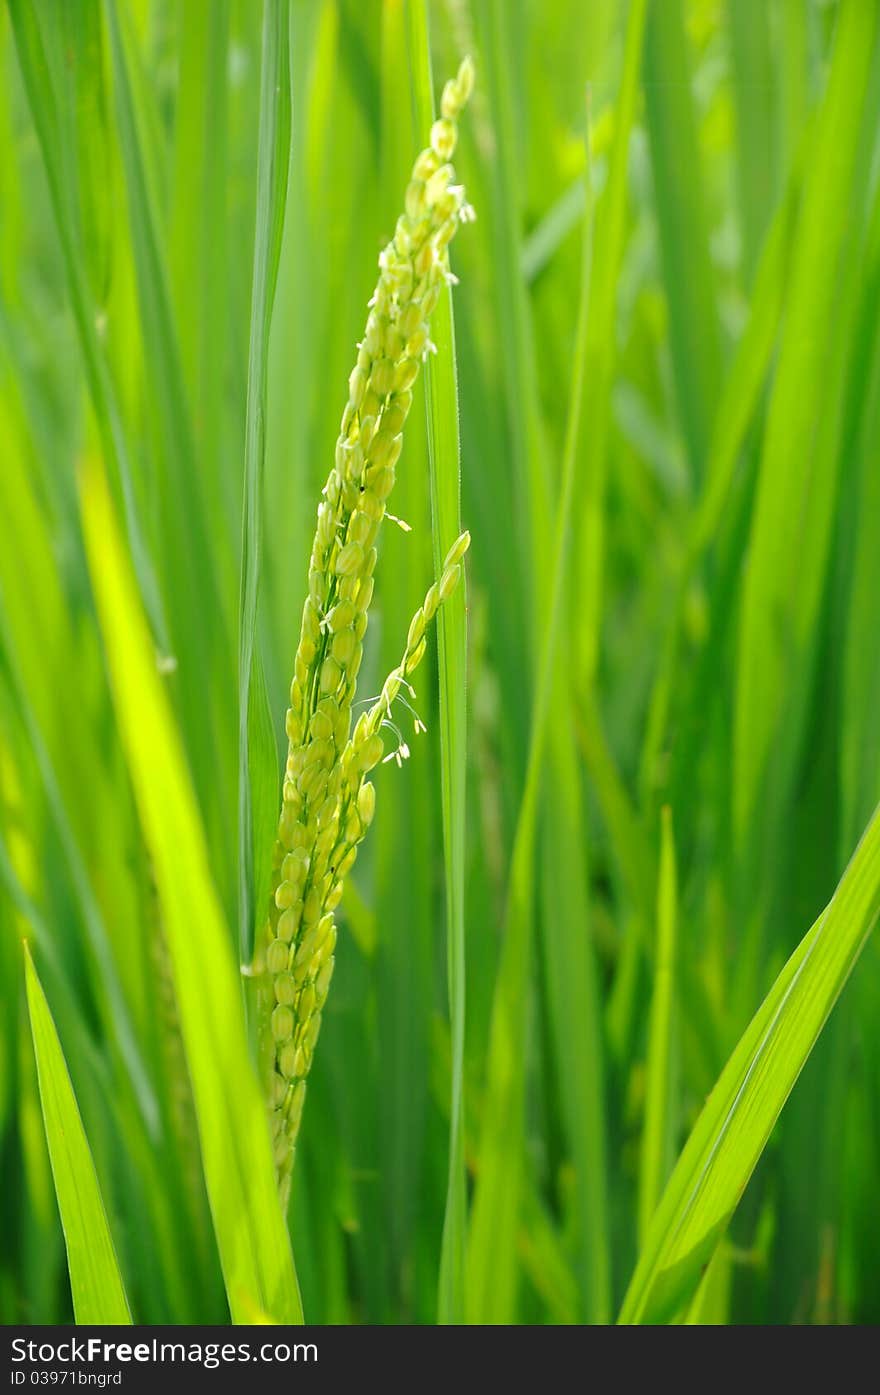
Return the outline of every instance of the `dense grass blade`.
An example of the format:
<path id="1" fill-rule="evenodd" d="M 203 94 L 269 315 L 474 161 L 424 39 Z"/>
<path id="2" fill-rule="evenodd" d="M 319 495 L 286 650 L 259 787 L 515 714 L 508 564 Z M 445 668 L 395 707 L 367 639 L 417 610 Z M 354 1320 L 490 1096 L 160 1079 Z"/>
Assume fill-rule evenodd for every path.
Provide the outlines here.
<path id="1" fill-rule="evenodd" d="M 863 375 L 857 421 L 848 457 L 853 460 L 854 518 L 855 537 L 851 544 L 852 572 L 843 657 L 842 728 L 840 757 L 842 838 L 851 840 L 880 793 L 880 730 L 875 716 L 880 708 L 880 654 L 874 640 L 874 608 L 880 589 L 880 472 L 877 468 L 876 444 L 880 434 L 880 336 L 876 333 L 880 307 L 880 195 L 876 199 L 860 290 L 860 319 L 856 353 Z"/>
<path id="2" fill-rule="evenodd" d="M 158 157 L 147 89 L 129 12 L 113 0 L 105 0 L 113 67 L 118 128 L 123 163 L 147 377 L 149 384 L 160 488 L 162 575 L 177 669 L 182 717 L 187 734 L 187 747 L 202 805 L 209 816 L 212 842 L 220 846 L 224 870 L 230 853 L 224 807 L 231 798 L 232 759 L 227 706 L 218 702 L 215 694 L 229 682 L 231 670 L 230 619 L 227 599 L 220 590 L 201 477 L 191 466 L 195 456 L 194 436 L 171 300 L 170 279 L 158 211 L 155 169 Z M 204 675 L 216 678 L 205 695 Z"/>
<path id="3" fill-rule="evenodd" d="M 278 757 L 258 633 L 258 608 L 263 537 L 263 484 L 265 451 L 267 374 L 270 332 L 286 205 L 291 117 L 289 54 L 289 0 L 266 0 L 264 11 L 256 218 L 248 375 L 239 623 L 239 788 L 238 811 L 239 889 L 239 939 L 242 962 L 249 962 L 252 950 L 255 912 L 267 899 L 279 790 Z"/>
<path id="4" fill-rule="evenodd" d="M 800 190 L 800 169 L 793 174 L 790 188 L 769 229 L 758 265 L 748 319 L 729 369 L 714 421 L 707 473 L 703 490 L 694 510 L 685 571 L 689 574 L 694 570 L 721 526 L 743 445 L 756 413 L 766 381 L 784 304 Z"/>
<path id="5" fill-rule="evenodd" d="M 438 1322 L 461 1323 L 464 1318 L 464 1283 L 467 1207 L 464 1144 L 464 1065 L 466 986 L 466 949 L 464 888 L 465 864 L 467 596 L 465 578 L 438 617 L 441 790 L 445 859 L 447 974 L 452 1049 L 448 1181 L 438 1284 Z M 459 409 L 452 292 L 443 296 L 434 313 L 432 336 L 438 352 L 427 363 L 425 381 L 435 571 L 438 575 L 447 551 L 461 532 Z M 416 126 L 428 130 L 434 113 L 426 0 L 410 0 L 408 37 Z"/>
<path id="6" fill-rule="evenodd" d="M 173 146 L 164 165 L 168 179 L 167 264 L 179 350 L 179 360 L 189 406 L 195 456 L 192 467 L 202 481 L 202 498 L 209 523 L 219 591 L 232 601 L 239 581 L 242 434 L 246 410 L 246 334 L 241 330 L 249 291 L 246 243 L 232 233 L 234 215 L 241 209 L 235 232 L 252 212 L 250 179 L 242 192 L 239 206 L 230 198 L 229 169 L 235 156 L 230 117 L 234 87 L 234 52 L 231 46 L 231 0 L 190 0 L 176 10 L 179 73 L 174 115 Z M 234 303 L 234 290 L 241 296 L 241 312 Z M 228 892 L 231 908 L 234 889 L 230 875 Z M 259 14 L 255 14 L 253 30 L 259 32 Z M 250 136 L 254 149 L 258 138 L 253 131 Z"/>
<path id="7" fill-rule="evenodd" d="M 688 1141 L 661 1200 L 621 1310 L 620 1321 L 630 1324 L 671 1319 L 695 1292 L 701 1276 L 727 1226 L 778 1117 L 860 953 L 880 911 L 880 807 L 874 815 L 828 907 L 791 956 L 724 1069 Z"/>
<path id="8" fill-rule="evenodd" d="M 540 836 L 536 838 L 535 854 L 541 869 L 541 940 L 546 981 L 548 1021 L 562 1111 L 563 1133 L 575 1173 L 572 1201 L 575 1270 L 579 1281 L 579 1314 L 582 1320 L 601 1323 L 611 1320 L 611 1257 L 608 1218 L 607 1151 L 602 1021 L 597 970 L 591 933 L 589 894 L 589 832 L 585 802 L 576 757 L 573 680 L 568 655 L 561 643 L 556 653 L 546 767 L 543 780 Z M 581 281 L 575 357 L 563 470 L 563 499 L 566 503 L 571 460 L 575 461 L 574 497 L 582 484 L 577 462 L 582 461 L 591 426 L 583 411 L 588 390 L 584 368 L 590 329 L 594 219 L 593 208 L 589 95 L 586 136 L 585 209 L 581 242 Z M 563 598 L 563 628 L 573 628 L 578 606 L 571 593 Z M 570 581 L 572 569 L 568 555 L 563 564 Z"/>
<path id="9" fill-rule="evenodd" d="M 800 0 L 781 0 L 780 26 L 782 39 L 781 96 L 779 116 L 780 126 L 780 145 L 783 155 L 792 163 L 797 153 L 810 101 L 810 13 Z"/>
<path id="10" fill-rule="evenodd" d="M 90 285 L 94 303 L 99 306 L 104 302 L 109 278 L 110 214 L 110 157 L 108 101 L 105 86 L 104 50 L 101 17 L 101 0 L 85 0 L 79 5 L 62 7 L 47 34 L 49 44 L 58 46 L 55 79 L 68 86 L 64 108 L 75 115 L 72 125 L 60 133 L 67 146 L 64 157 L 77 172 L 80 221 L 79 242 L 88 267 Z"/>
<path id="11" fill-rule="evenodd" d="M 691 90 L 691 68 L 681 0 L 667 0 L 651 5 L 646 34 L 644 88 L 655 197 L 670 323 L 670 345 L 678 411 L 689 458 L 692 482 L 700 482 L 706 471 L 711 430 L 721 379 L 721 348 L 697 132 Z"/>
<path id="12" fill-rule="evenodd" d="M 558 720 L 573 705 L 571 696 L 558 675 L 552 704 L 554 716 L 542 806 L 542 825 L 538 848 L 542 882 L 542 939 L 547 990 L 548 1025 L 554 1051 L 561 1107 L 562 1131 L 570 1154 L 573 1173 L 571 1204 L 574 1266 L 578 1281 L 577 1312 L 579 1321 L 609 1322 L 612 1308 L 606 1086 L 599 978 L 592 939 L 587 867 L 587 819 L 570 723 Z"/>
<path id="13" fill-rule="evenodd" d="M 524 1130 L 526 1005 L 535 901 L 535 856 L 545 754 L 550 741 L 550 724 L 560 637 L 565 607 L 584 395 L 591 284 L 592 216 L 586 218 L 580 306 L 560 493 L 547 588 L 549 602 L 541 626 L 541 656 L 532 719 L 525 783 L 514 839 L 505 922 L 505 934 L 493 1006 L 487 1070 L 487 1084 L 467 1264 L 467 1308 L 469 1321 L 511 1322 L 517 1285 L 515 1237 L 522 1182 L 521 1138 Z M 599 1293 L 593 1296 L 601 1309 L 607 1277 L 599 1276 Z M 592 1207 L 583 1205 L 582 1224 L 588 1225 Z M 583 927 L 570 927 L 570 934 L 583 934 Z"/>
<path id="14" fill-rule="evenodd" d="M 25 968 L 28 1006 L 39 1081 L 39 1089 L 57 1199 L 64 1232 L 75 1315 L 78 1324 L 130 1324 L 131 1316 L 95 1169 L 54 1022 L 27 946 L 25 946 Z"/>
<path id="15" fill-rule="evenodd" d="M 497 259 L 499 326 L 504 369 L 513 471 L 512 485 L 517 513 L 518 541 L 522 558 L 538 557 L 552 532 L 552 488 L 537 394 L 537 367 L 526 287 L 521 268 L 520 197 L 511 33 L 512 16 L 500 0 L 481 0 L 478 11 L 482 20 L 484 39 L 481 54 L 485 68 L 484 80 L 492 107 L 497 146 L 493 167 L 493 233 Z M 531 633 L 537 637 L 540 628 L 541 596 L 523 597 L 526 610 L 531 610 Z"/>
<path id="16" fill-rule="evenodd" d="M 382 529 L 356 700 L 376 694 L 461 518 L 472 535 L 466 585 L 440 614 L 414 704 L 430 735 L 416 740 L 401 690 L 395 718 L 413 759 L 378 771 L 375 830 L 344 883 L 334 976 L 295 1160 L 288 1216 L 305 1310 L 313 1323 L 606 1322 L 667 1214 L 639 1310 L 686 1323 L 875 1322 L 880 1312 L 880 942 L 871 941 L 844 1010 L 828 1022 L 741 1198 L 757 1143 L 749 1129 L 796 1066 L 774 1036 L 793 969 L 749 1039 L 760 1059 L 710 1103 L 699 1173 L 679 1186 L 680 1226 L 662 1197 L 687 1134 L 798 938 L 827 905 L 879 797 L 880 379 L 880 9 L 868 0 L 259 0 L 10 0 L 0 20 L 0 1322 L 74 1321 L 20 967 L 27 935 L 64 1049 L 133 1311 L 146 1324 L 278 1319 L 294 1273 L 272 1188 L 247 968 L 268 901 L 260 887 L 275 841 L 280 751 L 315 518 L 381 247 L 421 196 L 410 165 L 440 107 L 440 81 L 471 53 L 477 76 L 453 159 L 477 218 L 453 248 L 455 312 L 441 293 L 388 506 L 403 524 Z M 77 492 L 79 461 L 105 472 L 111 507 Z M 151 630 L 114 581 L 131 564 Z M 711 1231 L 737 1207 L 713 1255 Z"/>
<path id="17" fill-rule="evenodd" d="M 10 836 L 38 909 L 24 912 L 38 935 L 42 974 L 53 968 L 45 982 L 57 1013 L 97 1163 L 112 1184 L 118 1214 L 118 1187 L 144 1222 L 121 1233 L 122 1259 L 136 1280 L 131 1296 L 143 1321 L 164 1321 L 174 1314 L 222 1313 L 222 1287 L 199 1170 L 175 1149 L 175 1138 L 187 1157 L 195 1139 L 194 1120 L 182 1136 L 177 1128 L 188 1093 L 179 1056 L 172 1066 L 164 1048 L 170 1039 L 159 948 L 162 939 L 152 895 L 144 906 L 138 902 L 144 866 L 132 853 L 133 809 L 123 765 L 112 754 L 107 710 L 98 722 L 89 694 L 95 692 L 94 650 L 84 639 L 80 616 L 69 608 L 69 573 L 58 565 L 57 523 L 46 513 L 31 425 L 12 393 L 0 397 L 0 414 L 6 446 L 5 509 L 0 532 L 1 645 L 8 665 L 0 678 L 4 724 L 12 720 L 14 735 L 6 766 L 17 765 L 26 786 L 37 780 L 21 809 L 22 830 Z M 78 693 L 77 703 L 58 703 L 59 682 Z M 95 1032 L 102 1044 L 87 1051 L 83 1040 Z M 200 1242 L 190 1243 L 190 1221 L 196 1219 Z M 105 1115 L 111 1125 L 99 1133 L 95 1123 Z M 126 1138 L 124 1150 L 108 1140 Z"/>
<path id="18" fill-rule="evenodd" d="M 604 569 L 606 489 L 608 442 L 611 417 L 611 393 L 616 352 L 616 295 L 626 233 L 627 177 L 630 143 L 636 113 L 647 7 L 646 0 L 630 0 L 625 31 L 623 61 L 607 184 L 597 206 L 585 380 L 584 420 L 588 424 L 580 469 L 583 485 L 580 513 L 577 577 L 580 600 L 580 620 L 574 639 L 578 672 L 584 682 L 592 682 L 598 663 L 602 610 L 602 581 Z"/>
<path id="19" fill-rule="evenodd" d="M 522 274 L 527 283 L 533 282 L 548 263 L 569 234 L 583 220 L 585 209 L 585 198 L 583 181 L 578 179 L 568 187 L 523 243 L 521 258 Z"/>
<path id="20" fill-rule="evenodd" d="M 741 218 L 742 256 L 747 282 L 751 281 L 758 255 L 764 240 L 766 226 L 773 210 L 777 179 L 777 149 L 779 126 L 774 105 L 774 57 L 770 37 L 770 12 L 762 0 L 727 0 L 727 19 L 730 35 L 733 85 L 737 132 L 737 172 Z"/>
<path id="21" fill-rule="evenodd" d="M 22 0 L 11 0 L 10 9 L 17 52 L 46 173 L 54 218 L 63 256 L 67 286 L 103 450 L 123 496 L 126 527 L 140 589 L 158 641 L 168 651 L 169 633 L 154 564 L 147 547 L 146 536 L 137 501 L 133 470 L 118 403 L 105 357 L 102 352 L 96 325 L 96 308 L 91 295 L 89 267 L 76 231 L 79 222 L 76 209 L 76 170 L 70 163 L 69 146 L 62 144 L 61 129 L 69 114 L 63 111 L 51 80 L 37 7 Z"/>
<path id="22" fill-rule="evenodd" d="M 133 1026 L 114 960 L 107 928 L 79 846 L 59 789 L 57 775 L 22 682 L 13 642 L 6 628 L 0 593 L 0 669 L 31 746 L 60 848 L 62 860 L 78 903 L 90 953 L 95 964 L 98 1000 L 109 1033 L 114 1034 L 149 1137 L 155 1142 L 161 1129 L 156 1098 Z"/>
<path id="23" fill-rule="evenodd" d="M 83 471 L 81 494 L 86 545 L 123 742 L 164 915 L 175 989 L 199 1126 L 202 1160 L 230 1309 L 235 1322 L 249 1322 L 255 1311 L 265 1311 L 281 1322 L 301 1322 L 302 1313 L 287 1233 L 279 1208 L 265 1107 L 249 1055 L 238 976 L 208 864 L 206 847 L 178 736 L 156 668 L 155 659 L 100 464 L 92 457 Z"/>
<path id="24" fill-rule="evenodd" d="M 522 1205 L 522 1220 L 519 1238 L 519 1253 L 525 1277 L 546 1305 L 549 1321 L 560 1324 L 577 1324 L 580 1313 L 578 1283 L 557 1225 L 538 1190 L 534 1180 L 529 1178 L 526 1185 Z"/>
<path id="25" fill-rule="evenodd" d="M 833 512 L 830 506 L 839 463 L 833 451 L 814 462 L 828 375 L 827 347 L 837 309 L 841 261 L 852 225 L 853 180 L 878 17 L 877 7 L 856 2 L 841 6 L 827 91 L 810 158 L 794 246 L 784 337 L 769 413 L 749 547 L 749 565 L 744 578 L 735 720 L 734 836 L 748 866 L 749 849 L 765 837 L 779 798 L 766 802 L 768 766 L 779 744 L 780 726 L 797 684 L 805 682 L 805 665 L 822 596 Z"/>
<path id="26" fill-rule="evenodd" d="M 435 936 L 433 851 L 439 841 L 433 787 L 432 751 L 420 743 L 416 759 L 408 762 L 395 781 L 393 806 L 383 800 L 376 819 L 377 1004 L 379 1053 L 385 1063 L 378 1110 L 378 1146 L 390 1292 L 408 1316 L 415 1300 L 410 1257 L 427 1182 L 429 1100 L 425 1082 L 430 1049 L 428 1024 L 435 979 Z M 391 588 L 377 582 L 382 614 L 379 654 L 382 669 L 393 665 L 400 638 L 432 574 L 428 477 L 429 473 L 424 393 L 417 390 L 392 508 L 412 530 L 388 529 L 381 545 L 383 565 L 396 579 Z M 414 82 L 401 83 L 402 71 L 419 71 L 426 57 L 410 47 L 410 6 L 391 0 L 382 5 L 380 31 L 380 227 L 390 232 L 409 175 L 413 157 L 432 121 L 420 124 Z M 430 721 L 430 711 L 421 684 L 416 705 Z"/>
<path id="27" fill-rule="evenodd" d="M 673 1155 L 675 1117 L 674 1100 L 676 1013 L 677 894 L 677 872 L 671 809 L 665 805 L 661 815 L 661 842 L 659 864 L 656 949 L 653 968 L 654 978 L 646 1060 L 645 1104 L 639 1180 L 639 1236 L 644 1240 L 668 1175 Z"/>
<path id="28" fill-rule="evenodd" d="M 604 819 L 610 833 L 621 880 L 634 906 L 647 924 L 650 920 L 656 877 L 655 858 L 644 826 L 626 788 L 611 751 L 594 696 L 589 688 L 581 697 L 578 706 L 576 725 L 580 749 Z"/>

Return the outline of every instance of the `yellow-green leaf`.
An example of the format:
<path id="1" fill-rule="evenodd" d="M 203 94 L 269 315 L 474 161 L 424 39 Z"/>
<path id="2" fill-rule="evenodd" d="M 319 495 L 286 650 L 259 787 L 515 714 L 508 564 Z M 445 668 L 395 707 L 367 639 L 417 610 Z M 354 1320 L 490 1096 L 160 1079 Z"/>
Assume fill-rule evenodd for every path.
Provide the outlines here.
<path id="1" fill-rule="evenodd" d="M 25 970 L 28 1007 L 38 1075 L 40 1097 L 57 1200 L 63 1228 L 75 1316 L 78 1324 L 131 1324 L 131 1316 L 90 1149 L 54 1021 L 28 948 L 25 944 Z"/>
<path id="2" fill-rule="evenodd" d="M 249 1322 L 255 1307 L 275 1314 L 281 1323 L 303 1320 L 287 1230 L 278 1203 L 265 1107 L 249 1054 L 240 985 L 230 938 L 209 867 L 207 849 L 179 735 L 161 680 L 153 647 L 100 462 L 91 457 L 82 473 L 81 501 L 86 547 L 122 739 L 164 916 L 175 989 L 198 1122 L 205 1181 L 233 1321 Z"/>

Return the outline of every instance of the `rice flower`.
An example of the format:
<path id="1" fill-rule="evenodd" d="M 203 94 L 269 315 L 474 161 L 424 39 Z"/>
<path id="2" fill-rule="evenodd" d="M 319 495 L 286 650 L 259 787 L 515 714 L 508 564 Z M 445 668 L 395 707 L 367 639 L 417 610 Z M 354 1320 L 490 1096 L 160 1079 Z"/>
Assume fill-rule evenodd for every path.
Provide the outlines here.
<path id="1" fill-rule="evenodd" d="M 407 684 L 426 650 L 425 628 L 456 585 L 470 536 L 463 534 L 450 549 L 440 577 L 413 618 L 400 664 L 387 678 L 379 697 L 350 730 L 352 711 L 374 583 L 378 535 L 393 485 L 419 365 L 431 349 L 428 322 L 444 288 L 452 282 L 447 249 L 460 223 L 473 216 L 450 163 L 457 139 L 457 121 L 473 87 L 473 65 L 467 57 L 443 91 L 440 117 L 432 126 L 429 145 L 416 159 L 394 235 L 379 257 L 379 278 L 349 384 L 335 455 L 319 506 L 286 724 L 289 745 L 274 858 L 272 896 L 258 968 L 264 972 L 267 986 L 263 1037 L 271 1071 L 269 1094 L 276 1168 L 282 1196 L 287 1194 L 310 1069 L 333 971 L 337 932 L 335 918 L 345 882 L 373 816 L 376 790 L 366 776 L 384 759 L 403 759 L 403 743 L 386 755 L 383 733 L 399 690 Z"/>

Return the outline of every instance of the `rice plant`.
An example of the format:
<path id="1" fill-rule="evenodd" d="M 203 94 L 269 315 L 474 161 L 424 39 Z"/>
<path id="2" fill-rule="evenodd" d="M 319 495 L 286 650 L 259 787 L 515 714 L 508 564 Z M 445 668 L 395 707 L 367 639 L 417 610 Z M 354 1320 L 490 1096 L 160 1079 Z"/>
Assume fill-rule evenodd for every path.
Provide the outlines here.
<path id="1" fill-rule="evenodd" d="M 878 947 L 870 935 L 880 909 L 880 665 L 877 648 L 880 540 L 880 8 L 863 0 L 553 0 L 525 6 L 498 0 L 8 0 L 0 15 L 0 422 L 3 444 L 0 572 L 0 1320 L 6 1323 L 874 1323 L 878 1318 Z"/>
<path id="2" fill-rule="evenodd" d="M 304 1103 L 306 1084 L 335 962 L 335 911 L 375 809 L 375 787 L 366 777 L 382 760 L 396 759 L 399 767 L 410 751 L 391 715 L 397 698 L 417 695 L 410 680 L 426 652 L 426 627 L 458 584 L 470 536 L 462 533 L 447 554 L 441 574 L 410 622 L 403 657 L 350 730 L 374 583 L 377 542 L 403 444 L 403 432 L 421 362 L 431 349 L 430 315 L 451 277 L 447 248 L 459 225 L 470 213 L 450 162 L 457 139 L 457 121 L 473 85 L 473 66 L 467 58 L 443 90 L 440 118 L 431 129 L 431 144 L 417 157 L 393 239 L 380 255 L 380 275 L 349 386 L 333 467 L 324 486 L 309 564 L 308 584 L 285 724 L 289 744 L 278 833 L 273 856 L 272 896 L 263 955 L 256 971 L 269 979 L 264 1024 L 272 1060 L 270 1092 L 276 1167 L 285 1200 Z M 385 728 L 398 743 L 385 755 Z M 415 733 L 425 728 L 416 714 Z"/>

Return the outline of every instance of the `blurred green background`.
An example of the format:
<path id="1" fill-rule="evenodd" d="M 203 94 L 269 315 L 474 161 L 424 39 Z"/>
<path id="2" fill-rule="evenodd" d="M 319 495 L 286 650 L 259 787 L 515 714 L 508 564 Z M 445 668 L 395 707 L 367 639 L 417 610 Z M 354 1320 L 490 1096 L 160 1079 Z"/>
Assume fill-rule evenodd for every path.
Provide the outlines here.
<path id="1" fill-rule="evenodd" d="M 660 1186 L 718 1073 L 781 965 L 828 900 L 880 793 L 880 14 L 874 0 L 436 0 L 428 7 L 435 86 L 473 53 L 478 78 L 455 163 L 478 217 L 453 244 L 463 520 L 474 538 L 468 562 L 465 1150 L 471 1187 L 494 1146 L 493 1197 L 476 1196 L 470 1240 L 471 1318 L 524 1322 L 604 1321 L 617 1311 Z M 69 1321 L 70 1297 L 25 1009 L 21 940 L 30 939 L 69 1063 L 133 1308 L 141 1322 L 226 1320 L 158 901 L 114 716 L 81 536 L 76 466 L 90 448 L 110 457 L 165 680 L 176 707 L 233 945 L 237 938 L 238 606 L 249 322 L 255 221 L 262 6 L 247 0 L 16 0 L 0 12 L 0 1311 L 3 1321 Z M 450 1060 L 435 650 L 432 640 L 417 703 L 429 734 L 410 740 L 412 760 L 380 771 L 376 823 L 344 899 L 338 960 L 298 1152 L 290 1225 L 307 1319 L 319 1322 L 434 1322 L 449 1143 Z M 270 347 L 259 634 L 279 749 L 312 531 L 381 248 L 393 232 L 410 164 L 428 133 L 416 124 L 405 0 L 292 0 L 290 180 Z M 721 1322 L 875 1322 L 880 1314 L 880 962 L 871 941 L 749 1185 L 691 1319 Z M 418 391 L 391 505 L 413 531 L 385 528 L 362 692 L 375 692 L 433 575 L 425 405 Z M 529 915 L 510 916 L 510 877 L 542 647 L 584 274 L 589 290 L 568 561 L 538 799 L 525 848 Z M 29 24 L 41 38 L 46 64 L 28 89 L 19 56 Z M 657 884 L 665 806 L 665 890 L 675 931 L 657 940 Z M 666 1025 L 651 1014 L 661 976 L 668 989 Z M 485 1218 L 510 1211 L 508 1235 Z"/>

